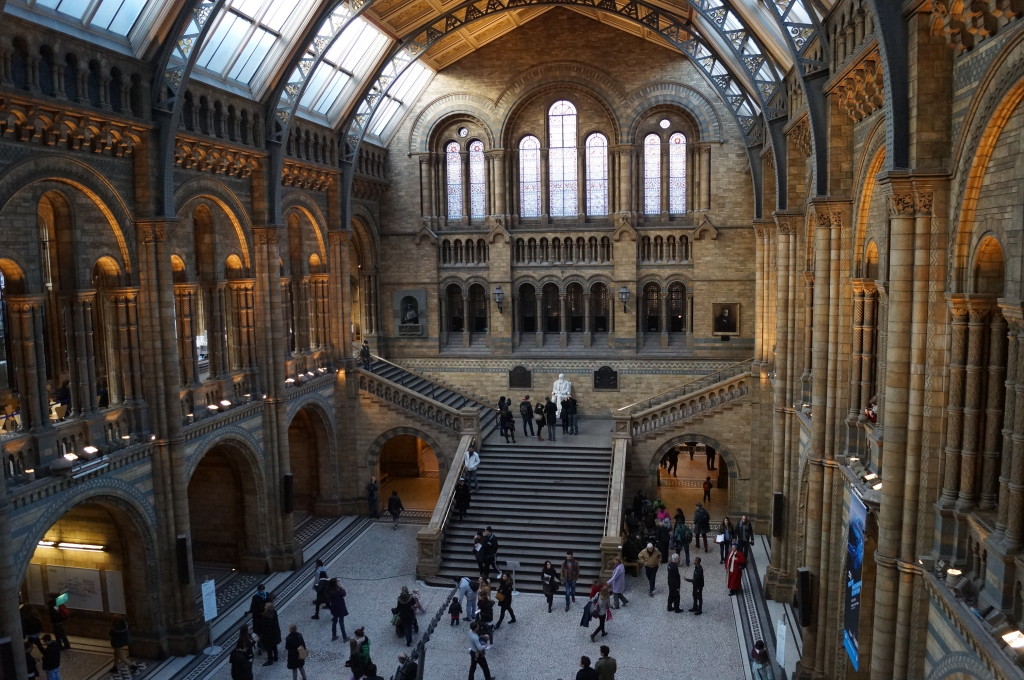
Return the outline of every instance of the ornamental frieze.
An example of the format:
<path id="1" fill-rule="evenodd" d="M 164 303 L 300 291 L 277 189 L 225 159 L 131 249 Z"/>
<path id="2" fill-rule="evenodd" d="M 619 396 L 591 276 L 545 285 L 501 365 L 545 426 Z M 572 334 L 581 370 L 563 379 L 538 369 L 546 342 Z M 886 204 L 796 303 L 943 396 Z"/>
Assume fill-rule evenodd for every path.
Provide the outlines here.
<path id="1" fill-rule="evenodd" d="M 262 156 L 252 152 L 202 140 L 179 136 L 176 140 L 174 155 L 175 165 L 181 168 L 234 177 L 249 178 L 260 163 Z"/>
<path id="2" fill-rule="evenodd" d="M 33 143 L 62 149 L 87 151 L 96 154 L 108 154 L 115 157 L 123 157 L 131 155 L 147 131 L 145 127 L 93 114 L 78 113 L 55 106 L 51 106 L 0 94 L 0 136 L 22 142 Z"/>
<path id="3" fill-rule="evenodd" d="M 981 0 L 969 3 L 946 0 L 937 0 L 932 3 L 931 26 L 933 34 L 943 36 L 949 46 L 959 54 L 972 49 L 983 40 L 996 34 L 1008 24 L 1024 15 L 1024 2 L 1020 0 Z"/>
<path id="4" fill-rule="evenodd" d="M 859 122 L 884 106 L 885 100 L 885 86 L 879 51 L 874 50 L 863 58 L 834 89 L 842 107 L 853 121 Z"/>
<path id="5" fill-rule="evenodd" d="M 284 167 L 282 171 L 282 185 L 325 192 L 335 184 L 337 173 L 321 168 L 303 165 L 290 161 L 285 161 Z"/>

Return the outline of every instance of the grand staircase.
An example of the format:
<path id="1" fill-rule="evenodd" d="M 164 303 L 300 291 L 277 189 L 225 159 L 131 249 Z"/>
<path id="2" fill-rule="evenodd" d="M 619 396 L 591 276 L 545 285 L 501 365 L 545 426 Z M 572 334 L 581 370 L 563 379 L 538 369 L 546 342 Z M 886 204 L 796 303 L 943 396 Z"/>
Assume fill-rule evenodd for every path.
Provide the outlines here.
<path id="1" fill-rule="evenodd" d="M 507 559 L 518 561 L 521 566 L 516 572 L 516 586 L 521 591 L 541 592 L 540 572 L 546 559 L 558 569 L 567 550 L 572 550 L 581 564 L 580 589 L 586 591 L 600 571 L 600 543 L 604 533 L 612 452 L 609 444 L 605 447 L 578 445 L 559 432 L 557 442 L 541 444 L 534 439 L 528 444 L 506 444 L 496 435 L 481 448 L 480 492 L 473 495 L 472 504 L 465 523 L 460 525 L 451 520 L 445 535 L 440 576 L 456 579 L 464 575 L 475 576 L 479 572 L 472 552 L 474 532 L 489 525 L 499 540 L 499 565 L 505 568 Z M 606 429 L 603 421 L 588 421 L 584 427 Z"/>
<path id="2" fill-rule="evenodd" d="M 427 398 L 455 409 L 460 409 L 470 407 L 485 406 L 481 400 L 477 399 L 407 370 L 395 364 L 377 358 L 371 365 L 371 370 L 375 375 L 418 393 Z"/>

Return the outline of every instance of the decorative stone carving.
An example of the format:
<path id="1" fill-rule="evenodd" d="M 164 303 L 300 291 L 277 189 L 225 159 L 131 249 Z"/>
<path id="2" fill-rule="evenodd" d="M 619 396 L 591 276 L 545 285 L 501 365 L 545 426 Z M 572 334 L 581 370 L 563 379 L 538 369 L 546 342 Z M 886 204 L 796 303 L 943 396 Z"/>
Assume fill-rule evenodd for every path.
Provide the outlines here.
<path id="1" fill-rule="evenodd" d="M 334 185 L 337 177 L 337 173 L 318 167 L 304 165 L 291 161 L 286 161 L 282 170 L 282 185 L 290 186 L 319 191 L 326 191 Z"/>
<path id="2" fill-rule="evenodd" d="M 422 244 L 425 241 L 431 245 L 436 246 L 438 242 L 438 238 L 436 233 L 430 229 L 426 220 L 425 219 L 423 225 L 413 238 L 413 243 L 418 246 Z"/>
<path id="3" fill-rule="evenodd" d="M 139 239 L 142 244 L 150 244 L 162 242 L 166 241 L 166 226 L 163 222 L 158 223 L 148 222 L 139 224 Z"/>
<path id="4" fill-rule="evenodd" d="M 594 373 L 593 383 L 595 390 L 618 390 L 618 373 L 609 366 L 603 366 Z"/>
<path id="5" fill-rule="evenodd" d="M 615 242 L 620 242 L 624 238 L 634 242 L 637 240 L 637 233 L 633 224 L 633 220 L 631 215 L 625 213 L 619 215 L 616 219 L 616 228 L 612 237 Z"/>
<path id="6" fill-rule="evenodd" d="M 215 174 L 245 178 L 250 177 L 255 169 L 259 167 L 261 157 L 253 152 L 212 143 L 208 141 L 191 138 L 179 137 L 176 141 L 174 156 L 175 165 L 185 169 L 191 169 Z"/>
<path id="7" fill-rule="evenodd" d="M 508 385 L 510 389 L 532 389 L 532 374 L 528 369 L 523 366 L 516 366 L 508 373 Z"/>
<path id="8" fill-rule="evenodd" d="M 795 154 L 804 157 L 810 156 L 812 148 L 808 118 L 805 114 L 803 117 L 798 120 L 788 132 L 789 141 Z"/>
<path id="9" fill-rule="evenodd" d="M 719 233 L 718 229 L 711 221 L 707 214 L 704 214 L 700 223 L 695 228 L 693 234 L 693 240 L 696 241 L 703 240 L 705 235 L 709 235 L 712 240 L 716 240 Z"/>
<path id="10" fill-rule="evenodd" d="M 947 0 L 938 0 L 932 3 L 931 29 L 934 34 L 944 36 L 949 46 L 959 53 L 972 49 L 985 39 L 994 36 L 1011 22 L 1024 15 L 1024 2 L 1020 0 L 984 0 L 967 3 Z"/>
<path id="11" fill-rule="evenodd" d="M 511 242 L 511 237 L 507 229 L 505 218 L 501 216 L 493 216 L 486 219 L 490 227 L 487 238 L 488 243 L 491 244 L 499 240 L 507 244 Z"/>
<path id="12" fill-rule="evenodd" d="M 902 217 L 913 216 L 915 213 L 915 208 L 914 193 L 907 191 L 897 191 L 889 195 L 889 203 L 890 217 Z"/>
<path id="13" fill-rule="evenodd" d="M 124 157 L 132 154 L 148 130 L 134 124 L 107 118 L 98 118 L 95 113 L 79 114 L 62 107 L 41 104 L 4 94 L 0 99 L 0 136 L 24 142 L 32 142 L 47 146 L 89 151 L 93 153 Z"/>
<path id="14" fill-rule="evenodd" d="M 834 91 L 839 98 L 840 103 L 853 121 L 859 122 L 884 106 L 885 98 L 885 87 L 879 51 L 874 50 L 860 61 L 836 87 Z"/>

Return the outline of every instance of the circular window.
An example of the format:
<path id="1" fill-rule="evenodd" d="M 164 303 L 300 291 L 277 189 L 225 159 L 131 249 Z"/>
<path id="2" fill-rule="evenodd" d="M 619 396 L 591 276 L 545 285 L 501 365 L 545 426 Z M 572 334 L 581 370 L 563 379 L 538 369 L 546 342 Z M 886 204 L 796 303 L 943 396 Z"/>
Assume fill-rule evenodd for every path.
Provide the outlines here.
<path id="1" fill-rule="evenodd" d="M 671 123 L 668 119 L 662 119 L 659 123 L 659 124 L 662 129 L 666 129 L 670 127 Z"/>
<path id="2" fill-rule="evenodd" d="M 458 128 L 457 132 L 459 136 L 460 137 L 464 138 L 468 136 L 469 132 L 467 127 L 463 126 Z"/>

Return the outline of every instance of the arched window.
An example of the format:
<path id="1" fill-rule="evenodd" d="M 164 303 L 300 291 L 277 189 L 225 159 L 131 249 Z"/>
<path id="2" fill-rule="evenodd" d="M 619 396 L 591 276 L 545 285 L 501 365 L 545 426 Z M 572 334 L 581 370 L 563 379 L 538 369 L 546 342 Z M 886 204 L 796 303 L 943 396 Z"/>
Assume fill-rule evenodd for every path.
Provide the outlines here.
<path id="1" fill-rule="evenodd" d="M 542 291 L 542 311 L 544 318 L 544 331 L 547 333 L 559 333 L 561 329 L 561 320 L 560 297 L 557 285 L 553 283 L 544 284 Z"/>
<path id="2" fill-rule="evenodd" d="M 471 333 L 485 333 L 488 331 L 487 298 L 486 292 L 481 284 L 474 284 L 469 288 L 470 324 L 470 329 Z"/>
<path id="3" fill-rule="evenodd" d="M 461 289 L 456 284 L 450 284 L 446 291 L 448 314 L 448 331 L 452 333 L 462 333 L 465 329 L 465 315 L 463 297 Z"/>
<path id="4" fill-rule="evenodd" d="M 605 333 L 609 331 L 609 303 L 608 290 L 606 284 L 599 283 L 594 285 L 591 291 L 591 321 L 592 325 L 591 330 L 595 333 Z"/>
<path id="5" fill-rule="evenodd" d="M 661 141 L 658 135 L 653 133 L 646 136 L 644 142 L 644 213 L 650 215 L 658 215 L 661 210 Z"/>
<path id="6" fill-rule="evenodd" d="M 669 198 L 669 213 L 680 214 L 686 212 L 686 164 L 687 142 L 685 135 L 676 131 L 669 139 L 668 151 L 669 155 L 669 180 L 668 184 Z"/>
<path id="7" fill-rule="evenodd" d="M 451 141 L 446 146 L 447 204 L 447 219 L 458 219 L 462 217 L 463 197 L 463 188 L 462 167 L 460 147 L 457 142 Z"/>
<path id="8" fill-rule="evenodd" d="M 583 289 L 579 283 L 571 283 L 567 288 L 566 295 L 567 299 L 568 329 L 569 332 L 584 332 L 584 316 Z"/>
<path id="9" fill-rule="evenodd" d="M 643 332 L 655 333 L 660 331 L 660 321 L 661 293 L 658 284 L 652 282 L 645 285 L 643 289 L 642 312 Z"/>
<path id="10" fill-rule="evenodd" d="M 680 282 L 673 282 L 668 289 L 668 318 L 669 332 L 684 332 L 686 329 L 686 293 L 684 285 Z"/>
<path id="11" fill-rule="evenodd" d="M 603 134 L 595 133 L 588 136 L 586 143 L 586 181 L 587 215 L 608 215 L 608 144 L 607 139 Z"/>
<path id="12" fill-rule="evenodd" d="M 484 217 L 486 213 L 486 175 L 485 170 L 484 147 L 482 142 L 474 139 L 469 146 L 469 174 L 470 196 L 470 218 L 479 219 Z"/>
<path id="13" fill-rule="evenodd" d="M 529 333 L 534 333 L 537 329 L 537 319 L 536 292 L 534 287 L 529 284 L 523 284 L 519 289 L 520 328 L 522 332 Z"/>
<path id="14" fill-rule="evenodd" d="M 539 139 L 533 136 L 526 136 L 520 143 L 520 155 L 519 159 L 520 167 L 520 215 L 524 218 L 532 218 L 539 217 L 541 213 L 541 172 L 540 143 Z"/>
<path id="15" fill-rule="evenodd" d="M 575 216 L 578 212 L 578 170 L 576 132 L 576 109 L 569 101 L 561 100 L 554 103 L 549 110 L 549 181 L 550 213 L 551 217 L 564 217 Z"/>

